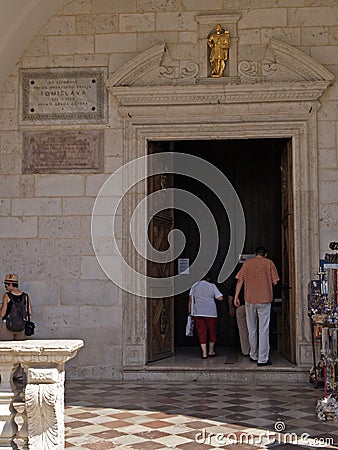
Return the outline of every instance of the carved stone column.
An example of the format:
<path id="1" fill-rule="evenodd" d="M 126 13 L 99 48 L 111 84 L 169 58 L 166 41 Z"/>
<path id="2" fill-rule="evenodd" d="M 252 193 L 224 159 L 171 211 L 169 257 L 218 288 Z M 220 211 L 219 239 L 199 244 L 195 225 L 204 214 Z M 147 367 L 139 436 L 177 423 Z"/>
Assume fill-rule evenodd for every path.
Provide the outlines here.
<path id="1" fill-rule="evenodd" d="M 12 341 L 0 342 L 0 374 L 1 378 L 0 391 L 0 450 L 18 448 L 13 440 L 17 437 L 18 428 L 14 420 L 15 414 L 14 403 L 17 391 L 12 379 L 15 368 L 20 363 L 27 375 L 27 383 L 24 394 L 25 406 L 25 412 L 20 411 L 28 425 L 22 427 L 19 434 L 20 439 L 24 442 L 24 447 L 33 450 L 43 450 L 47 449 L 64 450 L 64 367 L 66 362 L 74 357 L 83 345 L 83 340 L 31 340 L 29 341 Z"/>
<path id="2" fill-rule="evenodd" d="M 15 397 L 15 391 L 16 389 L 13 383 L 12 378 L 15 369 L 15 365 L 11 362 L 8 363 L 1 361 L 0 366 L 1 383 L 0 386 L 0 450 L 11 449 L 12 448 L 13 439 L 17 430 L 17 426 L 14 421 L 15 411 L 13 407 L 13 401 Z"/>

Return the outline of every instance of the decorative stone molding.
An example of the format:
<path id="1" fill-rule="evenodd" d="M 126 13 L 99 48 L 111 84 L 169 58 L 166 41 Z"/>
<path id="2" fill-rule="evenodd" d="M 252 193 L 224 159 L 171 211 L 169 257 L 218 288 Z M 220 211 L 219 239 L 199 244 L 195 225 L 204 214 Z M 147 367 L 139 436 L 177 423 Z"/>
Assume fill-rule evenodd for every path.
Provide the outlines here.
<path id="1" fill-rule="evenodd" d="M 317 100 L 332 82 L 334 77 L 329 71 L 311 58 L 287 44 L 271 39 L 269 46 L 270 59 L 260 62 L 254 62 L 242 61 L 239 66 L 239 70 L 241 77 L 241 83 L 228 84 L 224 78 L 216 79 L 197 79 L 197 65 L 193 63 L 189 64 L 183 71 L 179 72 L 179 67 L 173 68 L 161 66 L 165 50 L 164 44 L 152 48 L 139 55 L 124 66 L 107 81 L 107 87 L 113 95 L 117 97 L 121 105 L 127 106 L 156 105 L 175 105 L 249 103 L 257 102 L 261 103 L 272 102 L 311 101 Z M 180 87 L 177 81 L 178 76 L 185 80 L 185 85 Z M 148 86 L 152 86 L 151 92 Z"/>
<path id="2" fill-rule="evenodd" d="M 316 82 L 320 81 L 327 82 L 332 82 L 334 77 L 329 71 L 310 57 L 293 47 L 282 42 L 273 39 L 269 42 L 266 58 L 262 61 L 241 61 L 239 64 L 239 74 L 243 83 L 248 82 L 266 82 L 270 81 L 281 82 L 303 81 L 312 82 Z"/>
<path id="3" fill-rule="evenodd" d="M 35 450 L 55 449 L 56 450 L 64 450 L 64 367 L 66 362 L 75 356 L 83 344 L 82 340 L 28 340 L 26 341 L 12 341 L 0 342 L 0 373 L 1 377 L 0 390 L 0 449 L 17 448 L 14 438 L 19 439 L 22 444 L 19 448 Z M 17 393 L 17 388 L 13 382 L 13 374 L 19 363 L 24 369 L 27 376 L 27 384 L 24 389 L 24 406 Z M 22 417 L 16 422 L 16 414 Z"/>
<path id="4" fill-rule="evenodd" d="M 132 79 L 133 63 L 121 70 L 124 74 L 120 81 L 113 77 L 108 82 L 110 93 L 118 99 L 120 112 L 124 120 L 124 132 L 123 151 L 125 162 L 147 154 L 148 141 L 200 140 L 253 139 L 269 138 L 276 139 L 289 139 L 292 146 L 294 216 L 296 323 L 296 363 L 301 366 L 309 363 L 311 346 L 310 331 L 304 299 L 307 294 L 307 282 L 316 273 L 319 257 L 318 184 L 317 111 L 320 106 L 319 98 L 332 82 L 333 75 L 311 58 L 281 42 L 271 41 L 269 47 L 270 59 L 265 61 L 274 64 L 269 68 L 261 62 L 252 63 L 242 62 L 240 82 L 232 84 L 222 78 L 215 80 L 201 78 L 184 86 L 174 85 L 168 79 L 166 85 L 153 84 L 150 90 L 148 81 L 142 77 L 142 83 L 126 85 L 123 80 Z M 123 293 L 123 367 L 125 372 L 142 368 L 147 363 L 147 327 L 146 302 L 128 293 Z M 132 260 L 132 267 L 144 274 L 145 269 L 126 239 L 123 252 Z M 136 194 L 146 196 L 145 185 L 144 190 L 130 196 L 131 201 L 127 202 L 123 214 L 129 218 L 139 199 Z M 129 236 L 129 223 L 125 220 L 124 236 Z"/>
<path id="5" fill-rule="evenodd" d="M 119 69 L 107 82 L 107 88 L 110 89 L 116 86 L 148 86 L 174 84 L 184 84 L 189 80 L 194 83 L 198 75 L 199 69 L 198 65 L 194 62 L 188 62 L 184 64 L 178 61 L 171 61 L 169 56 L 165 58 L 167 50 L 165 44 L 163 43 L 149 49 L 138 55 Z M 167 65 L 162 65 L 163 60 L 167 58 Z"/>

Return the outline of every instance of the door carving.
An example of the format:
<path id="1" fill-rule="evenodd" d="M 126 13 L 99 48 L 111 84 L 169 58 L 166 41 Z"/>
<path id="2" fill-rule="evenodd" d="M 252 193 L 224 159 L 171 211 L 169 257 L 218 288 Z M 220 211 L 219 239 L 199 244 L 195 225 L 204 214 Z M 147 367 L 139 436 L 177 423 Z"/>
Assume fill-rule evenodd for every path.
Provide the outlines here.
<path id="1" fill-rule="evenodd" d="M 174 355 L 174 296 L 169 297 L 165 296 L 158 298 L 152 298 L 150 296 L 147 300 L 147 338 L 148 362 L 159 360 Z M 173 212 L 170 208 L 161 211 L 155 215 L 150 222 L 148 232 L 148 237 L 151 244 L 155 250 L 164 251 L 169 248 L 168 235 L 173 228 Z M 174 276 L 174 262 L 161 263 L 148 260 L 147 265 L 147 276 L 154 278 L 168 278 Z M 172 182 L 172 174 L 162 174 L 153 176 L 148 178 L 148 195 L 154 192 L 171 186 Z M 153 142 L 149 142 L 148 147 L 149 154 L 158 152 L 162 150 L 158 144 Z M 156 282 L 153 282 L 153 286 L 150 286 L 150 293 L 152 288 L 156 289 Z"/>
<path id="2" fill-rule="evenodd" d="M 282 355 L 292 362 L 295 362 L 295 331 L 296 327 L 295 312 L 295 297 L 294 274 L 294 243 L 293 232 L 294 228 L 293 207 L 292 169 L 292 148 L 290 140 L 282 151 L 281 162 L 281 181 L 282 213 L 281 221 L 282 231 L 282 270 L 281 277 L 282 299 L 282 343 L 281 347 Z"/>

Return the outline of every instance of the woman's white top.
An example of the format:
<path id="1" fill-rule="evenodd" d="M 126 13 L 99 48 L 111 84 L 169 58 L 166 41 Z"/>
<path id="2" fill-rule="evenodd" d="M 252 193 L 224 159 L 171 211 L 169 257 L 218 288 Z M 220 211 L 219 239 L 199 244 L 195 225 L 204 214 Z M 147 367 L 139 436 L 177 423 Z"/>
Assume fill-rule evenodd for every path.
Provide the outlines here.
<path id="1" fill-rule="evenodd" d="M 193 316 L 213 317 L 217 317 L 217 310 L 215 302 L 215 299 L 220 297 L 223 295 L 216 286 L 216 285 L 207 281 L 203 280 L 195 284 L 194 284 L 190 290 L 189 295 L 193 295 Z"/>

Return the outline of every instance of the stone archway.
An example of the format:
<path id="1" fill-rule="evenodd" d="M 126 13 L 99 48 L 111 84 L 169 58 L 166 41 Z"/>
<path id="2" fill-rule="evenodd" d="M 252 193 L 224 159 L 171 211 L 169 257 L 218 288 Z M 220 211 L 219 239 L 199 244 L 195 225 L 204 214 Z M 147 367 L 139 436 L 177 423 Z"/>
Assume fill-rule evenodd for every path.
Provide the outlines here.
<path id="1" fill-rule="evenodd" d="M 119 111 L 124 119 L 124 162 L 146 155 L 148 140 L 169 141 L 195 139 L 202 140 L 215 139 L 290 138 L 292 142 L 293 180 L 295 262 L 296 334 L 296 361 L 298 365 L 308 364 L 311 360 L 310 332 L 306 307 L 307 284 L 317 270 L 319 255 L 317 138 L 317 111 L 320 106 L 319 99 L 333 79 L 333 75 L 311 58 L 296 49 L 276 40 L 270 40 L 265 61 L 249 62 L 241 61 L 238 66 L 239 77 L 236 84 L 232 78 L 232 84 L 221 78 L 215 82 L 207 78 L 199 78 L 199 66 L 194 61 L 182 68 L 174 62 L 166 66 L 161 65 L 164 59 L 165 45 L 160 45 L 146 51 L 125 65 L 108 80 L 107 86 L 112 96 L 116 97 L 119 104 Z M 146 304 L 144 300 L 125 293 L 123 323 L 123 370 L 144 368 L 146 358 Z M 131 196 L 127 206 L 127 216 L 133 210 L 138 200 L 137 195 Z M 126 254 L 133 255 L 133 250 L 126 245 L 124 249 Z M 137 268 L 140 263 L 134 254 L 133 266 Z M 124 231 L 127 235 L 129 228 L 126 224 Z"/>

